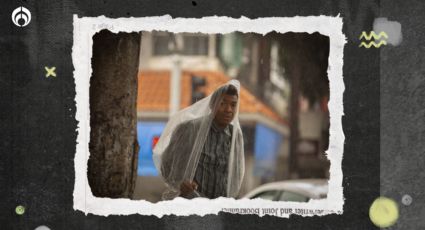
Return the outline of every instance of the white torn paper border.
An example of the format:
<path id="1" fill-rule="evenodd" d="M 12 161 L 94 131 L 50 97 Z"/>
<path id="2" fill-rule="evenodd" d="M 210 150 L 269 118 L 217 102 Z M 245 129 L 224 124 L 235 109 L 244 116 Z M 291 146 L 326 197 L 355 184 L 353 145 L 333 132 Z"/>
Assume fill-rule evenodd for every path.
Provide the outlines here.
<path id="1" fill-rule="evenodd" d="M 154 17 L 110 19 L 103 16 L 79 18 L 74 14 L 74 27 L 72 56 L 76 89 L 76 118 L 78 122 L 78 130 L 75 162 L 74 209 L 97 215 L 126 215 L 138 213 L 142 215 L 154 215 L 158 217 L 165 215 L 196 215 L 217 214 L 221 211 L 236 213 L 255 213 L 261 216 L 268 214 L 288 218 L 290 213 L 299 214 L 304 216 L 317 215 L 325 215 L 331 213 L 342 214 L 344 201 L 342 182 L 343 175 L 341 166 L 345 136 L 342 129 L 343 101 L 344 84 L 343 79 L 343 49 L 347 39 L 342 32 L 343 23 L 341 17 L 317 16 L 284 18 L 280 17 L 273 17 L 253 19 L 242 17 L 238 19 L 218 16 L 199 18 L 173 18 L 169 15 Z M 92 71 L 91 67 L 92 47 L 93 43 L 92 36 L 103 29 L 107 29 L 114 33 L 123 32 L 134 32 L 158 30 L 167 31 L 174 33 L 187 32 L 213 33 L 250 32 L 264 35 L 273 31 L 280 33 L 293 32 L 305 32 L 310 33 L 317 32 L 330 38 L 330 45 L 328 75 L 330 87 L 330 97 L 328 105 L 330 116 L 330 128 L 329 147 L 327 154 L 330 163 L 330 175 L 327 199 L 311 200 L 307 203 L 270 201 L 261 199 L 250 200 L 246 199 L 220 198 L 212 200 L 201 198 L 190 200 L 179 198 L 169 201 L 163 201 L 156 203 L 140 200 L 100 198 L 94 196 L 91 192 L 87 177 L 87 164 L 89 157 L 90 120 L 89 101 L 89 84 Z"/>

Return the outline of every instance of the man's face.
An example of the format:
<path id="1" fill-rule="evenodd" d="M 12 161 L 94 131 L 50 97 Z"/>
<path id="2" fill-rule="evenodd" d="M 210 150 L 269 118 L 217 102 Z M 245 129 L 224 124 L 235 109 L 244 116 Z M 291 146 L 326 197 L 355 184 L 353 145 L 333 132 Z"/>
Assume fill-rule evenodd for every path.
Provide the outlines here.
<path id="1" fill-rule="evenodd" d="M 238 98 L 236 95 L 232 95 L 224 94 L 221 102 L 218 106 L 215 116 L 215 122 L 220 126 L 225 127 L 230 124 L 234 117 L 235 116 Z"/>

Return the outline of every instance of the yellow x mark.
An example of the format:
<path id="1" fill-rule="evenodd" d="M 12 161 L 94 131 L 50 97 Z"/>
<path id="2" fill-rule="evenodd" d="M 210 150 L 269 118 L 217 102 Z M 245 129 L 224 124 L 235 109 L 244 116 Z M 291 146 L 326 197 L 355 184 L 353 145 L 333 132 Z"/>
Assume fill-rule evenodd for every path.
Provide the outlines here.
<path id="1" fill-rule="evenodd" d="M 56 67 L 52 67 L 50 68 L 46 66 L 45 65 L 46 75 L 45 74 L 46 78 L 50 76 L 56 77 L 56 75 L 55 71 Z"/>

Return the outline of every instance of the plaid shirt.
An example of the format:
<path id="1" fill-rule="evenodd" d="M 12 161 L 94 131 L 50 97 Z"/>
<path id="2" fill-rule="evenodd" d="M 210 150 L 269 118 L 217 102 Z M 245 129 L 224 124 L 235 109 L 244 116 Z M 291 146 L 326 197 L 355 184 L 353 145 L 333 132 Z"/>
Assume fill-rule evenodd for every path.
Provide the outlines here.
<path id="1" fill-rule="evenodd" d="M 232 126 L 230 125 L 223 129 L 221 129 L 212 122 L 207 138 L 203 147 L 195 173 L 194 180 L 198 185 L 198 190 L 194 193 L 190 194 L 185 198 L 192 198 L 200 196 L 212 199 L 222 196 L 227 196 L 228 157 L 230 153 L 232 134 Z M 193 145 L 188 140 L 194 140 L 196 134 L 195 130 L 199 130 L 200 119 L 188 121 L 177 127 L 170 140 L 170 144 L 165 151 L 162 159 L 161 174 L 167 182 L 177 187 L 180 187 L 176 184 L 183 175 L 184 170 L 179 170 L 186 167 L 186 164 L 189 160 L 189 154 Z M 181 144 L 181 142 L 186 142 L 186 144 Z"/>
<path id="2" fill-rule="evenodd" d="M 195 174 L 194 180 L 198 185 L 197 191 L 203 196 L 212 199 L 222 196 L 226 197 L 227 192 L 228 158 L 230 153 L 231 143 L 232 136 L 230 126 L 228 126 L 224 129 L 220 129 L 213 121 L 205 144 L 202 151 Z"/>

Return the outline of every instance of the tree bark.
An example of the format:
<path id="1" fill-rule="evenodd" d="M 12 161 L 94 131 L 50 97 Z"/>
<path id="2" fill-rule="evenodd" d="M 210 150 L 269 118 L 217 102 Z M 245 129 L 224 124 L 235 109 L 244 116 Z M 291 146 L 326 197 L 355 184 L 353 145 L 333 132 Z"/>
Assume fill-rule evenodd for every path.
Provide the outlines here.
<path id="1" fill-rule="evenodd" d="M 289 159 L 290 163 L 289 167 L 289 171 L 291 178 L 294 174 L 298 175 L 298 163 L 297 146 L 299 138 L 299 98 L 300 92 L 299 94 L 300 82 L 300 63 L 296 62 L 291 65 L 292 69 L 291 70 L 292 78 L 290 102 L 290 144 Z"/>
<path id="2" fill-rule="evenodd" d="M 90 80 L 90 141 L 89 145 L 90 155 L 88 162 L 88 181 L 93 195 L 100 197 L 123 198 L 131 198 L 134 191 L 137 174 L 137 166 L 139 146 L 137 140 L 137 83 L 140 43 L 141 36 L 137 33 L 125 33 L 113 34 L 105 29 L 93 36 L 92 76 Z"/>
<path id="3" fill-rule="evenodd" d="M 289 33 L 284 35 L 281 40 L 282 47 L 284 47 L 284 52 L 280 52 L 287 56 L 287 61 L 282 63 L 288 74 L 291 86 L 290 105 L 290 126 L 289 149 L 289 177 L 291 178 L 298 177 L 298 163 L 297 146 L 299 139 L 299 100 L 302 82 L 301 83 L 302 75 L 302 70 L 304 62 L 303 55 L 305 55 L 305 51 L 303 45 L 303 38 L 306 34 L 294 33 Z"/>

